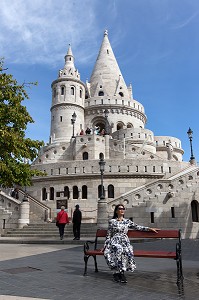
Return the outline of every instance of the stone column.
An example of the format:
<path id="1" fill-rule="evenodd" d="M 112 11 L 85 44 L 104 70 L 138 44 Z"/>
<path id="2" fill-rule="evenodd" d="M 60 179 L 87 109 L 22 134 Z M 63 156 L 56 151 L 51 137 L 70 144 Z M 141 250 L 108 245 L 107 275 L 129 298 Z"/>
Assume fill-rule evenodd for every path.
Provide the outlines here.
<path id="1" fill-rule="evenodd" d="M 106 200 L 108 197 L 108 188 L 104 188 L 104 194 Z"/>
<path id="2" fill-rule="evenodd" d="M 30 221 L 29 216 L 30 209 L 30 205 L 26 196 L 24 196 L 24 198 L 21 204 L 20 205 L 20 217 L 18 221 L 18 228 L 22 228 L 26 225 L 29 224 Z"/>
<path id="3" fill-rule="evenodd" d="M 97 227 L 101 229 L 107 229 L 108 225 L 108 210 L 107 203 L 106 199 L 102 199 L 98 200 L 97 219 Z"/>

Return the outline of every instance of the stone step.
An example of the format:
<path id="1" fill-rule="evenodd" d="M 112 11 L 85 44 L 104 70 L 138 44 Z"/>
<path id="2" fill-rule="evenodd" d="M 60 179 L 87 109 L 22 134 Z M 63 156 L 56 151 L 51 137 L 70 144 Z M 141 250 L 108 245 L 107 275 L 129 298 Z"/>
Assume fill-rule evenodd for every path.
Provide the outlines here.
<path id="1" fill-rule="evenodd" d="M 5 233 L 6 235 L 15 234 L 35 234 L 40 233 L 45 234 L 49 235 L 47 234 L 52 234 L 57 233 L 58 229 L 59 228 L 55 228 L 54 230 L 36 231 L 28 230 L 14 230 L 12 231 L 10 230 Z M 97 232 L 93 230 L 91 231 L 89 231 L 81 230 L 81 234 L 89 235 L 90 234 L 94 234 Z M 65 230 L 66 233 L 68 233 L 72 232 L 72 230 Z"/>
<path id="2" fill-rule="evenodd" d="M 42 237 L 51 238 L 56 238 L 59 234 L 58 228 L 57 228 L 55 223 L 41 223 L 39 224 L 30 224 L 21 229 L 15 228 L 17 229 L 8 230 L 1 235 L 3 237 L 17 238 L 20 237 L 20 238 L 25 237 L 38 237 L 44 238 Z M 96 224 L 90 224 L 86 223 L 85 225 L 84 222 L 81 226 L 81 236 L 83 237 L 87 237 L 91 236 L 95 237 L 95 235 L 97 228 Z M 65 235 L 72 238 L 73 236 L 73 228 L 72 224 L 70 224 L 65 227 Z"/>
<path id="3" fill-rule="evenodd" d="M 26 234 L 13 234 L 5 235 L 7 234 L 2 234 L 1 237 L 16 237 L 14 238 L 21 237 L 32 237 L 43 238 L 41 237 L 50 238 L 55 238 L 59 236 L 59 233 L 58 230 L 56 234 L 48 234 L 42 233 Z M 94 233 L 94 235 L 88 234 L 82 234 L 81 232 L 81 237 L 88 237 L 93 236 L 94 239 L 95 235 Z M 71 237 L 71 238 L 73 237 L 73 233 L 69 233 L 71 234 L 65 232 L 65 236 L 67 237 Z"/>

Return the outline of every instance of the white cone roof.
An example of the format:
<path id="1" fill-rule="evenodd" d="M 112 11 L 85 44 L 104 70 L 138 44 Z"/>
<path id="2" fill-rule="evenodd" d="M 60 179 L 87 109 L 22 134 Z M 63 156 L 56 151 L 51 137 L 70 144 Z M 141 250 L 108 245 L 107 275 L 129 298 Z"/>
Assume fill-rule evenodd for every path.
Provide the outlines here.
<path id="1" fill-rule="evenodd" d="M 125 99 L 130 98 L 128 90 L 122 75 L 114 54 L 108 38 L 108 34 L 107 29 L 104 33 L 104 37 L 102 43 L 95 65 L 90 79 L 90 97 L 94 97 L 99 95 L 99 91 L 103 91 L 104 96 L 113 97 L 119 97 L 122 95 Z"/>

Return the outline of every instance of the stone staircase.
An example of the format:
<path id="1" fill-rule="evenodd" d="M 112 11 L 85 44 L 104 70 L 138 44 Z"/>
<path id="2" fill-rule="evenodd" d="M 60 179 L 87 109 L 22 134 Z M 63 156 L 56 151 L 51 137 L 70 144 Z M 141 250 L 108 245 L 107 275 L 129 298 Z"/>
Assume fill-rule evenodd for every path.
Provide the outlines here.
<path id="1" fill-rule="evenodd" d="M 44 238 L 53 239 L 58 237 L 59 236 L 58 229 L 55 224 L 56 223 L 46 223 L 42 222 L 44 223 L 30 224 L 26 226 L 21 229 L 10 229 L 5 232 L 1 235 L 1 237 L 12 238 L 39 238 L 37 239 Z M 81 237 L 95 237 L 96 232 L 97 228 L 97 225 L 92 223 L 83 223 L 81 226 Z M 65 236 L 72 239 L 73 237 L 73 229 L 72 224 L 70 224 L 65 226 Z"/>

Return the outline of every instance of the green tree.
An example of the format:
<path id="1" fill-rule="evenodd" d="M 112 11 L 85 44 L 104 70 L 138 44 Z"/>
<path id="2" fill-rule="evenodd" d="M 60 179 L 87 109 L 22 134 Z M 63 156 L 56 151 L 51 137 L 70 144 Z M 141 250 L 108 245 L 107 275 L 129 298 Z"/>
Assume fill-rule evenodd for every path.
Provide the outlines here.
<path id="1" fill-rule="evenodd" d="M 37 157 L 40 147 L 43 146 L 43 141 L 31 140 L 30 138 L 26 138 L 25 133 L 28 123 L 34 123 L 34 121 L 27 111 L 26 107 L 22 105 L 22 101 L 29 98 L 27 93 L 25 87 L 34 85 L 37 83 L 24 83 L 20 85 L 13 77 L 11 74 L 7 74 L 4 68 L 4 60 L 0 58 L 0 185 L 4 187 L 11 187 L 14 185 L 27 186 L 31 186 L 31 177 L 44 174 L 38 170 L 31 170 L 31 166 L 24 162 L 28 160 L 32 161 Z"/>

